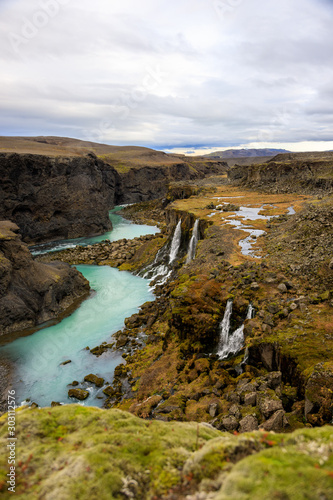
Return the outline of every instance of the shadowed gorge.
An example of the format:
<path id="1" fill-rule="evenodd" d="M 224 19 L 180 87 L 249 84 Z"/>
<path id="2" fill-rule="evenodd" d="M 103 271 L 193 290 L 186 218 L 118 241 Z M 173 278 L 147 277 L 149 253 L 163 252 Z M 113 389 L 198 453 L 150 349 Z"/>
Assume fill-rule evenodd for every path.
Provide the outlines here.
<path id="1" fill-rule="evenodd" d="M 33 244 L 49 241 L 102 234 L 112 228 L 108 213 L 114 205 L 149 200 L 162 196 L 166 193 L 168 183 L 173 180 L 201 178 L 208 174 L 220 174 L 226 171 L 227 165 L 223 162 L 202 158 L 192 159 L 170 155 L 145 148 L 108 146 L 71 139 L 53 138 L 0 138 L 0 175 L 2 180 L 0 188 L 0 218 L 12 220 L 19 226 L 24 241 Z"/>
<path id="2" fill-rule="evenodd" d="M 0 173 L 2 180 L 0 195 L 1 202 L 0 218 L 9 219 L 18 224 L 24 240 L 30 244 L 52 240 L 78 237 L 88 235 L 99 234 L 111 229 L 111 225 L 108 215 L 108 210 L 113 207 L 117 176 L 116 171 L 107 166 L 93 155 L 85 157 L 50 157 L 39 155 L 0 153 Z"/>

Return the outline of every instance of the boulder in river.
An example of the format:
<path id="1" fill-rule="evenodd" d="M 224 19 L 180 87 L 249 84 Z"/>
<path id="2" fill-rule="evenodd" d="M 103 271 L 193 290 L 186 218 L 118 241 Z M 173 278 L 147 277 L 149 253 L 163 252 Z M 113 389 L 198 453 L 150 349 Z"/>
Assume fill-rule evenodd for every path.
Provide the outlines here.
<path id="1" fill-rule="evenodd" d="M 61 366 L 64 366 L 72 362 L 70 361 L 72 360 L 67 360 L 63 362 L 59 365 Z"/>
<path id="2" fill-rule="evenodd" d="M 89 394 L 90 393 L 86 390 L 78 388 L 79 389 L 70 389 L 68 392 L 68 396 L 80 400 L 84 400 L 88 398 Z"/>
<path id="3" fill-rule="evenodd" d="M 90 374 L 84 377 L 84 381 L 89 382 L 94 384 L 98 387 L 102 387 L 104 383 L 104 379 L 93 374 Z"/>

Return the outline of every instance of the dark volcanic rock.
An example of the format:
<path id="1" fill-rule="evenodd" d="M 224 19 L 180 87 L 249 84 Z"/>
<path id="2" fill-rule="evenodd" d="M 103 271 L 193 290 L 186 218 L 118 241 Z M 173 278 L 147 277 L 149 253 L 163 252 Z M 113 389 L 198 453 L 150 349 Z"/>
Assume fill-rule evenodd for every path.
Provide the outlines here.
<path id="1" fill-rule="evenodd" d="M 183 159 L 165 154 L 165 165 L 161 160 L 162 153 L 152 152 L 159 157 L 156 166 L 150 166 L 140 162 L 134 166 L 125 160 L 124 168 L 119 168 L 119 159 L 104 161 L 99 159 L 92 153 L 82 156 L 51 156 L 34 154 L 0 153 L 0 218 L 10 220 L 18 224 L 24 241 L 30 244 L 35 244 L 49 241 L 101 234 L 111 229 L 108 212 L 115 204 L 130 203 L 155 199 L 165 195 L 170 182 L 187 179 L 199 179 L 212 174 L 223 174 L 228 167 L 223 161 Z"/>
<path id="2" fill-rule="evenodd" d="M 86 297 L 89 291 L 89 283 L 80 273 L 66 264 L 59 262 L 48 264 L 38 263 L 33 260 L 26 244 L 22 243 L 17 226 L 10 221 L 0 221 L 0 335 L 7 334 L 36 326 L 64 314 Z"/>
<path id="3" fill-rule="evenodd" d="M 112 167 L 97 159 L 96 155 L 90 154 L 84 157 L 50 157 L 41 155 L 0 153 L 0 218 L 10 220 L 16 223 L 20 228 L 23 240 L 31 244 L 54 240 L 78 237 L 104 233 L 112 228 L 108 213 L 109 209 L 113 207 L 116 187 L 120 177 Z"/>
<path id="4" fill-rule="evenodd" d="M 273 415 L 260 426 L 260 428 L 266 431 L 282 432 L 284 428 L 288 425 L 288 422 L 285 416 L 285 412 L 283 409 L 276 411 Z"/>
<path id="5" fill-rule="evenodd" d="M 240 185 L 271 192 L 297 192 L 314 194 L 332 192 L 333 188 L 333 180 L 331 175 L 333 162 L 333 152 L 326 152 L 324 153 L 300 153 L 284 154 L 278 155 L 266 163 L 247 166 L 243 165 L 236 165 L 228 171 L 228 178 L 233 184 Z"/>
<path id="6" fill-rule="evenodd" d="M 167 192 L 170 181 L 179 181 L 203 178 L 208 175 L 225 173 L 228 167 L 226 163 L 222 161 L 210 161 L 204 160 L 190 163 L 187 159 L 181 160 L 177 162 L 175 157 L 175 163 L 168 164 L 170 161 L 166 154 L 166 164 L 154 167 L 150 166 L 144 166 L 140 168 L 132 168 L 125 172 L 119 172 L 121 180 L 120 188 L 117 197 L 119 203 L 135 203 L 154 199 L 165 196 Z"/>
<path id="7" fill-rule="evenodd" d="M 248 432 L 252 432 L 258 429 L 258 421 L 256 416 L 254 415 L 247 415 L 240 421 L 239 432 L 241 433 Z"/>

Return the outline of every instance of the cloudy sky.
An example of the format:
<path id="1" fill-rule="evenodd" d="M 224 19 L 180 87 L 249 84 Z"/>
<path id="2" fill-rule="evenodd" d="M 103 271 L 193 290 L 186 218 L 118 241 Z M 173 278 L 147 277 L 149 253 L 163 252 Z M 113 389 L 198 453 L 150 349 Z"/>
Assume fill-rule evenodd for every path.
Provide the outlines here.
<path id="1" fill-rule="evenodd" d="M 121 145 L 130 144 L 183 151 L 209 150 L 233 147 L 286 147 L 293 150 L 333 150 L 333 0 L 139 0 L 0 0 L 0 135 L 56 135 Z"/>

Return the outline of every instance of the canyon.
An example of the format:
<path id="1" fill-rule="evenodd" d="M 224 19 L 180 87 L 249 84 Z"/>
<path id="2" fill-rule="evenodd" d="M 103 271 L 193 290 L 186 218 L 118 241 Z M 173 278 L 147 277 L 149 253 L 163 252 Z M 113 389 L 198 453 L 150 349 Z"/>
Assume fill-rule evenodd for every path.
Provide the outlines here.
<path id="1" fill-rule="evenodd" d="M 47 462 L 57 463 L 58 470 L 66 453 L 72 456 L 67 476 L 75 480 L 76 489 L 84 478 L 87 493 L 99 489 L 101 498 L 112 491 L 112 498 L 214 499 L 231 498 L 288 498 L 300 471 L 305 478 L 299 489 L 303 494 L 313 487 L 311 477 L 315 471 L 324 499 L 331 496 L 333 360 L 332 314 L 333 300 L 332 154 L 282 154 L 265 163 L 235 166 L 227 171 L 224 164 L 207 165 L 202 159 L 192 160 L 199 170 L 194 171 L 177 157 L 176 167 L 167 167 L 160 179 L 148 172 L 152 165 L 140 168 L 121 165 L 107 156 L 110 152 L 94 151 L 89 159 L 95 166 L 100 161 L 116 171 L 110 185 L 118 194 L 112 202 L 139 202 L 122 210 L 122 216 L 138 223 L 158 225 L 161 233 L 113 242 L 106 241 L 37 256 L 33 261 L 36 266 L 62 266 L 88 264 L 111 267 L 148 277 L 156 300 L 146 302 L 124 322 L 124 326 L 86 353 L 102 365 L 113 352 L 121 355 L 122 361 L 114 370 L 114 378 L 102 387 L 105 410 L 53 402 L 54 407 L 36 410 L 36 404 L 20 411 L 20 430 L 29 427 L 31 435 L 25 437 L 20 449 L 30 475 L 30 484 L 42 497 L 51 483 L 58 492 L 57 472 L 46 465 L 42 482 L 35 473 L 42 447 L 35 435 L 42 435 L 44 440 L 60 439 L 56 459 L 51 448 Z M 83 391 L 101 379 L 98 369 L 78 380 L 74 390 Z M 126 471 L 119 467 L 119 451 L 107 439 L 114 434 L 125 449 Z M 105 485 L 97 480 L 99 463 L 111 461 L 113 470 L 106 470 Z M 87 429 L 95 453 L 86 454 Z M 61 491 L 69 495 L 70 483 L 66 480 Z M 137 188 L 147 182 L 147 175 L 152 175 L 152 185 Z M 262 459 L 266 465 L 267 478 L 261 475 Z M 71 161 L 82 161 L 80 150 Z M 50 149 L 49 138 L 41 146 Z M 30 460 L 25 448 L 33 450 Z M 24 481 L 20 479 L 19 488 L 24 489 Z M 129 186 L 126 196 L 123 191 L 125 185 Z M 52 147 L 59 148 L 59 138 Z M 85 403 L 89 406 L 89 391 Z M 147 474 L 147 455 L 150 470 Z"/>
<path id="2" fill-rule="evenodd" d="M 116 205 L 138 202 L 164 196 L 170 180 L 191 179 L 199 179 L 208 174 L 220 174 L 226 171 L 227 165 L 222 161 L 211 160 L 202 158 L 196 160 L 170 155 L 145 148 L 116 147 L 59 138 L 0 138 L 1 147 L 0 158 L 0 175 L 2 180 L 0 188 L 0 219 L 10 220 L 19 226 L 23 240 L 29 244 L 101 234 L 111 229 L 108 211 Z"/>

